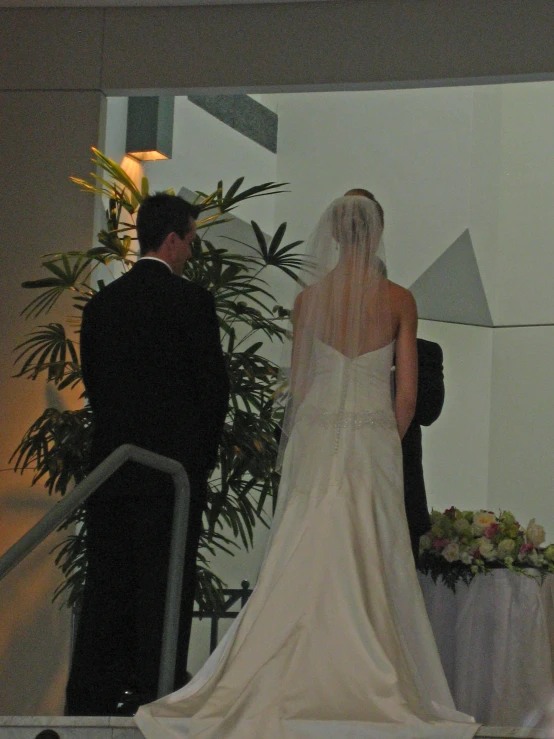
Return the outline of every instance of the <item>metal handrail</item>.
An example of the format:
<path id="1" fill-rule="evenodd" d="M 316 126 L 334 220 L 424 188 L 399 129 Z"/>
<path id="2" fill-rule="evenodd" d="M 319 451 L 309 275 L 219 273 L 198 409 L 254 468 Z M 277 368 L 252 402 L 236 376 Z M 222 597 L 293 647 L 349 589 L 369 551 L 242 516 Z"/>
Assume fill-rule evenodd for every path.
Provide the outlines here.
<path id="1" fill-rule="evenodd" d="M 175 460 L 130 444 L 123 444 L 113 452 L 24 535 L 0 557 L 0 581 L 69 516 L 86 501 L 89 496 L 128 460 L 171 474 L 175 488 L 175 497 L 168 574 L 158 689 L 158 698 L 173 691 L 173 686 L 177 653 L 178 633 L 183 572 L 190 501 L 190 487 L 188 477 L 182 465 Z"/>

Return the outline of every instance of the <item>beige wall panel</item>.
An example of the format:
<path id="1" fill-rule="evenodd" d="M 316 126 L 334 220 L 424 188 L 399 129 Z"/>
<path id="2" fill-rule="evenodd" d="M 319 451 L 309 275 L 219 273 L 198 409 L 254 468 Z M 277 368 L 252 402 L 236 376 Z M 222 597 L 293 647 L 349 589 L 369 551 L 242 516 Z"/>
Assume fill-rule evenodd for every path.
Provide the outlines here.
<path id="1" fill-rule="evenodd" d="M 94 200 L 69 181 L 69 174 L 86 177 L 90 169 L 90 146 L 98 144 L 100 119 L 103 96 L 99 93 L 27 93 L 0 93 L 0 128 L 4 140 L 10 141 L 9 147 L 0 146 L 0 175 L 2 198 L 2 212 L 0 220 L 0 252 L 9 268 L 0 272 L 1 294 L 10 298 L 2 301 L 0 312 L 1 339 L 0 368 L 0 400 L 4 418 L 10 418 L 9 430 L 4 429 L 0 443 L 0 464 L 4 468 L 14 440 L 19 439 L 34 417 L 35 409 L 27 411 L 25 406 L 33 395 L 43 406 L 45 391 L 39 381 L 9 380 L 13 372 L 13 347 L 32 326 L 20 316 L 21 310 L 33 296 L 31 292 L 20 288 L 21 281 L 45 276 L 39 269 L 39 255 L 73 247 L 82 248 L 91 244 L 94 207 Z M 37 323 L 46 323 L 43 316 Z"/>
<path id="2" fill-rule="evenodd" d="M 420 83 L 438 79 L 472 79 L 510 75 L 554 74 L 554 47 L 551 42 L 551 30 L 554 26 L 554 5 L 548 0 L 535 0 L 531 3 L 507 2 L 503 0 L 459 0 L 454 4 L 441 0 L 344 0 L 340 2 L 273 4 L 230 6 L 141 8 L 111 8 L 106 11 L 105 55 L 102 76 L 103 89 L 109 91 L 167 87 L 179 90 L 207 87 L 270 87 L 320 85 L 335 87 L 342 84 L 366 86 L 395 83 Z"/>
<path id="3" fill-rule="evenodd" d="M 2 57 L 0 65 L 0 89 L 10 90 L 69 89 L 99 89 L 102 45 L 102 29 L 104 10 L 100 9 L 39 8 L 13 9 L 2 8 L 0 12 L 0 46 Z"/>
<path id="4" fill-rule="evenodd" d="M 75 407 L 80 403 L 75 393 L 58 397 L 42 382 L 13 378 L 13 348 L 32 327 L 19 314 L 31 297 L 31 292 L 20 288 L 21 281 L 42 276 L 37 266 L 40 255 L 73 246 L 80 248 L 91 245 L 94 201 L 69 181 L 68 174 L 85 177 L 90 169 L 90 145 L 98 143 L 104 103 L 101 93 L 54 93 L 12 92 L 0 94 L 0 129 L 9 146 L 0 146 L 0 189 L 1 193 L 0 242 L 3 268 L 0 272 L 0 293 L 3 297 L 0 307 L 0 415 L 2 422 L 0 441 L 0 554 L 31 527 L 53 503 L 40 484 L 30 489 L 30 476 L 21 477 L 10 470 L 9 457 L 26 430 L 48 404 Z M 67 669 L 68 649 L 68 612 L 51 603 L 52 594 L 61 577 L 49 553 L 56 541 L 52 537 L 0 583 L 0 686 L 0 714 L 58 714 L 63 711 L 63 692 Z M 54 312 L 34 322 L 38 324 L 57 319 Z"/>

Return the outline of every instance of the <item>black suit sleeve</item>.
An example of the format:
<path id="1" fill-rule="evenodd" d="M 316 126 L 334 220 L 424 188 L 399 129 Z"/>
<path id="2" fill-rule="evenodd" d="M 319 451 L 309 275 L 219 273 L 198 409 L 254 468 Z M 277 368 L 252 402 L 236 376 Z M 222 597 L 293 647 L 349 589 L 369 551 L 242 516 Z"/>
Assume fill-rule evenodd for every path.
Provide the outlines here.
<path id="1" fill-rule="evenodd" d="M 202 315 L 199 319 L 197 326 L 197 342 L 198 381 L 197 386 L 199 408 L 206 421 L 204 439 L 208 469 L 216 464 L 217 454 L 229 402 L 229 379 L 220 340 L 219 328 L 214 299 L 212 293 L 207 293 L 205 302 L 203 301 Z"/>
<path id="2" fill-rule="evenodd" d="M 418 353 L 418 395 L 414 421 L 421 425 L 428 426 L 437 420 L 443 408 L 445 393 L 443 369 L 443 355 L 441 347 L 433 342 L 417 339 Z"/>

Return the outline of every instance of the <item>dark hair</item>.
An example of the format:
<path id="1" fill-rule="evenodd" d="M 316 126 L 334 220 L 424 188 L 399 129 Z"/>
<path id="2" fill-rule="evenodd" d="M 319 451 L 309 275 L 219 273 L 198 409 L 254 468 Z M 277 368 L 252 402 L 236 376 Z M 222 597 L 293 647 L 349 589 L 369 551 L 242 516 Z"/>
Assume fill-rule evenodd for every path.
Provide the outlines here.
<path id="1" fill-rule="evenodd" d="M 373 194 L 367 190 L 362 188 L 353 188 L 345 193 L 345 196 L 360 196 L 365 197 L 373 201 L 376 205 L 381 220 L 381 224 L 384 228 L 384 211 L 380 203 L 378 202 Z"/>
<path id="2" fill-rule="evenodd" d="M 165 193 L 157 193 L 145 198 L 138 210 L 136 226 L 141 255 L 158 250 L 167 236 L 174 231 L 182 239 L 190 230 L 190 220 L 197 218 L 200 209 L 186 201 L 182 197 Z"/>

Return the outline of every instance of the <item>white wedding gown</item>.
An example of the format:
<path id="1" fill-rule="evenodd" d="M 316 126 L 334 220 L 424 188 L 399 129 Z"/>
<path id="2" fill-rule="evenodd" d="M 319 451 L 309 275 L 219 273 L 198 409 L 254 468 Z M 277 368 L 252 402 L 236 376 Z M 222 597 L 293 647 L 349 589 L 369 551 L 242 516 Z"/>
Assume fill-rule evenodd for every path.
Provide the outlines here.
<path id="1" fill-rule="evenodd" d="M 257 584 L 246 606 L 205 666 L 188 685 L 175 693 L 139 709 L 135 721 L 148 739 L 378 739 L 383 737 L 465 739 L 473 736 L 478 728 L 472 718 L 456 711 L 445 679 L 414 568 L 404 508 L 401 448 L 391 401 L 390 380 L 394 343 L 351 359 L 318 340 L 315 350 L 317 366 L 313 385 L 299 409 L 284 461 L 276 526 Z M 336 373 L 349 373 L 341 399 L 334 397 Z"/>

